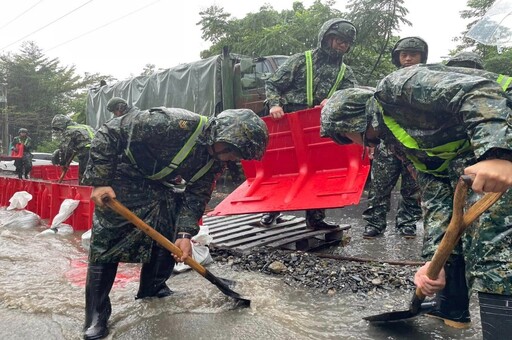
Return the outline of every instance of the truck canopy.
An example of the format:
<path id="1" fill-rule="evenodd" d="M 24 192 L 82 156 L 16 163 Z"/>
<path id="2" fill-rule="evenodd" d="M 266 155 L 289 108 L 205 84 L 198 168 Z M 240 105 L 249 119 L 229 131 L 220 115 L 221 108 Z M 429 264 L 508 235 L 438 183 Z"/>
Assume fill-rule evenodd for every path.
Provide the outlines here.
<path id="1" fill-rule="evenodd" d="M 86 114 L 87 125 L 97 128 L 113 116 L 107 111 L 106 106 L 111 97 L 121 97 L 131 104 L 143 110 L 159 106 L 184 108 L 196 113 L 208 116 L 214 115 L 217 109 L 222 103 L 221 78 L 221 70 L 222 56 L 218 55 L 206 59 L 184 64 L 147 76 L 139 76 L 110 85 L 105 85 L 99 88 L 90 89 L 87 97 Z"/>

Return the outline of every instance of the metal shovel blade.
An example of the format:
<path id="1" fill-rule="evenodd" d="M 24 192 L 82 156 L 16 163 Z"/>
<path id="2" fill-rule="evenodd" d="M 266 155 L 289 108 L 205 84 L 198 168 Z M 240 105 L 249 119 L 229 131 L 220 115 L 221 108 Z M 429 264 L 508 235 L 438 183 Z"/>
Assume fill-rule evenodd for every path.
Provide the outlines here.
<path id="1" fill-rule="evenodd" d="M 183 254 L 180 248 L 178 247 L 157 231 L 143 221 L 127 208 L 115 199 L 106 198 L 102 200 L 107 206 L 131 222 L 136 227 L 172 253 L 181 257 Z M 218 289 L 226 295 L 233 298 L 235 300 L 235 304 L 234 308 L 250 306 L 250 300 L 241 297 L 241 295 L 230 288 L 230 285 L 233 286 L 234 282 L 226 279 L 218 278 L 191 257 L 189 257 L 183 262 L 212 283 L 217 286 Z"/>
<path id="2" fill-rule="evenodd" d="M 412 308 L 405 311 L 396 311 L 388 312 L 376 315 L 366 317 L 362 318 L 373 323 L 386 323 L 391 322 L 406 321 L 412 318 L 429 312 L 433 310 L 436 305 L 434 301 L 424 302 L 414 294 L 413 301 L 410 306 L 414 306 L 419 304 L 419 308 L 410 307 Z"/>

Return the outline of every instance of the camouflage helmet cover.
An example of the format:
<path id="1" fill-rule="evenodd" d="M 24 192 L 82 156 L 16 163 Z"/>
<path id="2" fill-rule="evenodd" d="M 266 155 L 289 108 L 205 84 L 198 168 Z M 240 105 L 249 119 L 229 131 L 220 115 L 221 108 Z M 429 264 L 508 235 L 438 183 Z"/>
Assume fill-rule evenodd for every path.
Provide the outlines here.
<path id="1" fill-rule="evenodd" d="M 365 132 L 372 120 L 372 116 L 367 114 L 366 107 L 367 103 L 373 96 L 374 92 L 374 88 L 350 88 L 342 90 L 336 91 L 323 108 L 321 112 L 321 125 L 320 134 L 324 137 L 329 136 L 342 145 L 349 142 L 343 135 L 346 133 L 357 132 Z"/>
<path id="2" fill-rule="evenodd" d="M 450 58 L 446 64 L 446 66 L 461 67 L 473 68 L 480 69 L 484 69 L 483 65 L 483 61 L 481 57 L 476 53 L 467 51 L 468 52 L 463 51 Z"/>
<path id="3" fill-rule="evenodd" d="M 72 120 L 68 117 L 62 114 L 58 114 L 53 117 L 51 125 L 53 130 L 65 130 L 69 124 L 70 125 L 72 122 Z"/>
<path id="4" fill-rule="evenodd" d="M 28 133 L 28 130 L 25 128 L 20 128 L 18 131 L 19 134 L 24 133 Z"/>
<path id="5" fill-rule="evenodd" d="M 397 41 L 392 50 L 392 63 L 397 67 L 401 67 L 399 59 L 400 51 L 413 51 L 421 53 L 421 63 L 426 63 L 428 58 L 428 45 L 425 40 L 419 37 L 407 37 L 401 39 Z"/>
<path id="6" fill-rule="evenodd" d="M 128 105 L 126 101 L 122 98 L 118 97 L 112 97 L 108 102 L 106 107 L 109 112 L 114 112 L 114 109 L 115 111 L 118 104 L 123 104 Z"/>
<path id="7" fill-rule="evenodd" d="M 355 43 L 357 31 L 354 25 L 350 21 L 340 19 L 330 26 L 324 36 L 325 37 L 329 35 L 334 35 L 339 37 L 351 43 Z"/>
<path id="8" fill-rule="evenodd" d="M 242 159 L 248 160 L 257 159 L 261 159 L 267 147 L 269 135 L 267 127 L 264 121 L 259 117 L 250 109 L 230 109 L 222 112 L 210 120 L 210 133 L 207 137 L 206 143 L 211 145 L 218 142 L 225 142 L 237 148 L 240 153 Z"/>

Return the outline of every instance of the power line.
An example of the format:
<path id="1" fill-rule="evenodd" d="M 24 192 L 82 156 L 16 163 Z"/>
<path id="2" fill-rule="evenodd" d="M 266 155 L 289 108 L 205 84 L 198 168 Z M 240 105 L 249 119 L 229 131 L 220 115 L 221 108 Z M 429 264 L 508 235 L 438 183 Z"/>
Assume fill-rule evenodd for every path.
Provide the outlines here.
<path id="1" fill-rule="evenodd" d="M 162 0 L 157 0 L 153 2 L 138 9 L 128 13 L 122 16 L 107 23 L 97 27 L 91 30 L 73 38 L 54 46 L 48 49 L 46 49 L 46 52 L 50 51 L 80 38 L 96 31 L 113 24 L 125 18 L 157 3 L 161 1 Z"/>
<path id="2" fill-rule="evenodd" d="M 51 22 L 36 30 L 28 34 L 12 43 L 1 48 L 0 50 L 3 50 L 32 35 L 42 30 L 56 22 L 60 20 L 74 12 L 88 4 L 94 0 L 89 0 L 60 17 Z"/>
<path id="3" fill-rule="evenodd" d="M 43 1 L 44 0 L 40 0 L 40 1 L 33 5 L 31 7 L 24 11 L 20 14 L 2 26 L 1 25 L 0 30 L 7 26 L 31 10 Z"/>

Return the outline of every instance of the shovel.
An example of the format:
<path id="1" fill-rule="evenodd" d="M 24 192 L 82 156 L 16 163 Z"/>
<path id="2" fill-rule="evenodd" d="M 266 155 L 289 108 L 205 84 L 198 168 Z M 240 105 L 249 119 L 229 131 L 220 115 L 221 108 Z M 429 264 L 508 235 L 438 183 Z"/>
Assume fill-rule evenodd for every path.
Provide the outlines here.
<path id="1" fill-rule="evenodd" d="M 472 182 L 471 177 L 463 175 L 459 180 L 456 187 L 454 195 L 452 217 L 444 236 L 433 257 L 427 272 L 427 276 L 432 279 L 436 279 L 438 275 L 466 228 L 472 223 L 501 197 L 504 193 L 487 193 L 477 202 L 470 207 L 464 215 L 463 210 L 465 203 L 468 189 Z M 435 305 L 432 301 L 424 303 L 425 295 L 417 288 L 410 304 L 409 310 L 389 312 L 377 315 L 365 317 L 362 319 L 375 323 L 383 323 L 401 321 L 423 314 L 432 310 Z"/>
<path id="2" fill-rule="evenodd" d="M 118 201 L 107 197 L 103 199 L 103 202 L 110 208 L 125 218 L 163 247 L 170 251 L 174 255 L 181 257 L 183 254 L 182 250 L 157 231 L 143 221 L 127 208 Z M 186 264 L 212 283 L 217 286 L 218 289 L 226 295 L 233 298 L 236 302 L 235 307 L 249 307 L 251 301 L 240 296 L 240 294 L 232 290 L 230 286 L 234 285 L 234 281 L 216 277 L 191 257 L 189 257 L 183 262 Z"/>
<path id="3" fill-rule="evenodd" d="M 76 154 L 76 152 L 74 151 L 69 159 L 66 163 L 66 165 L 62 166 L 62 172 L 57 182 L 58 183 L 62 183 L 66 174 L 69 169 L 71 163 Z"/>

